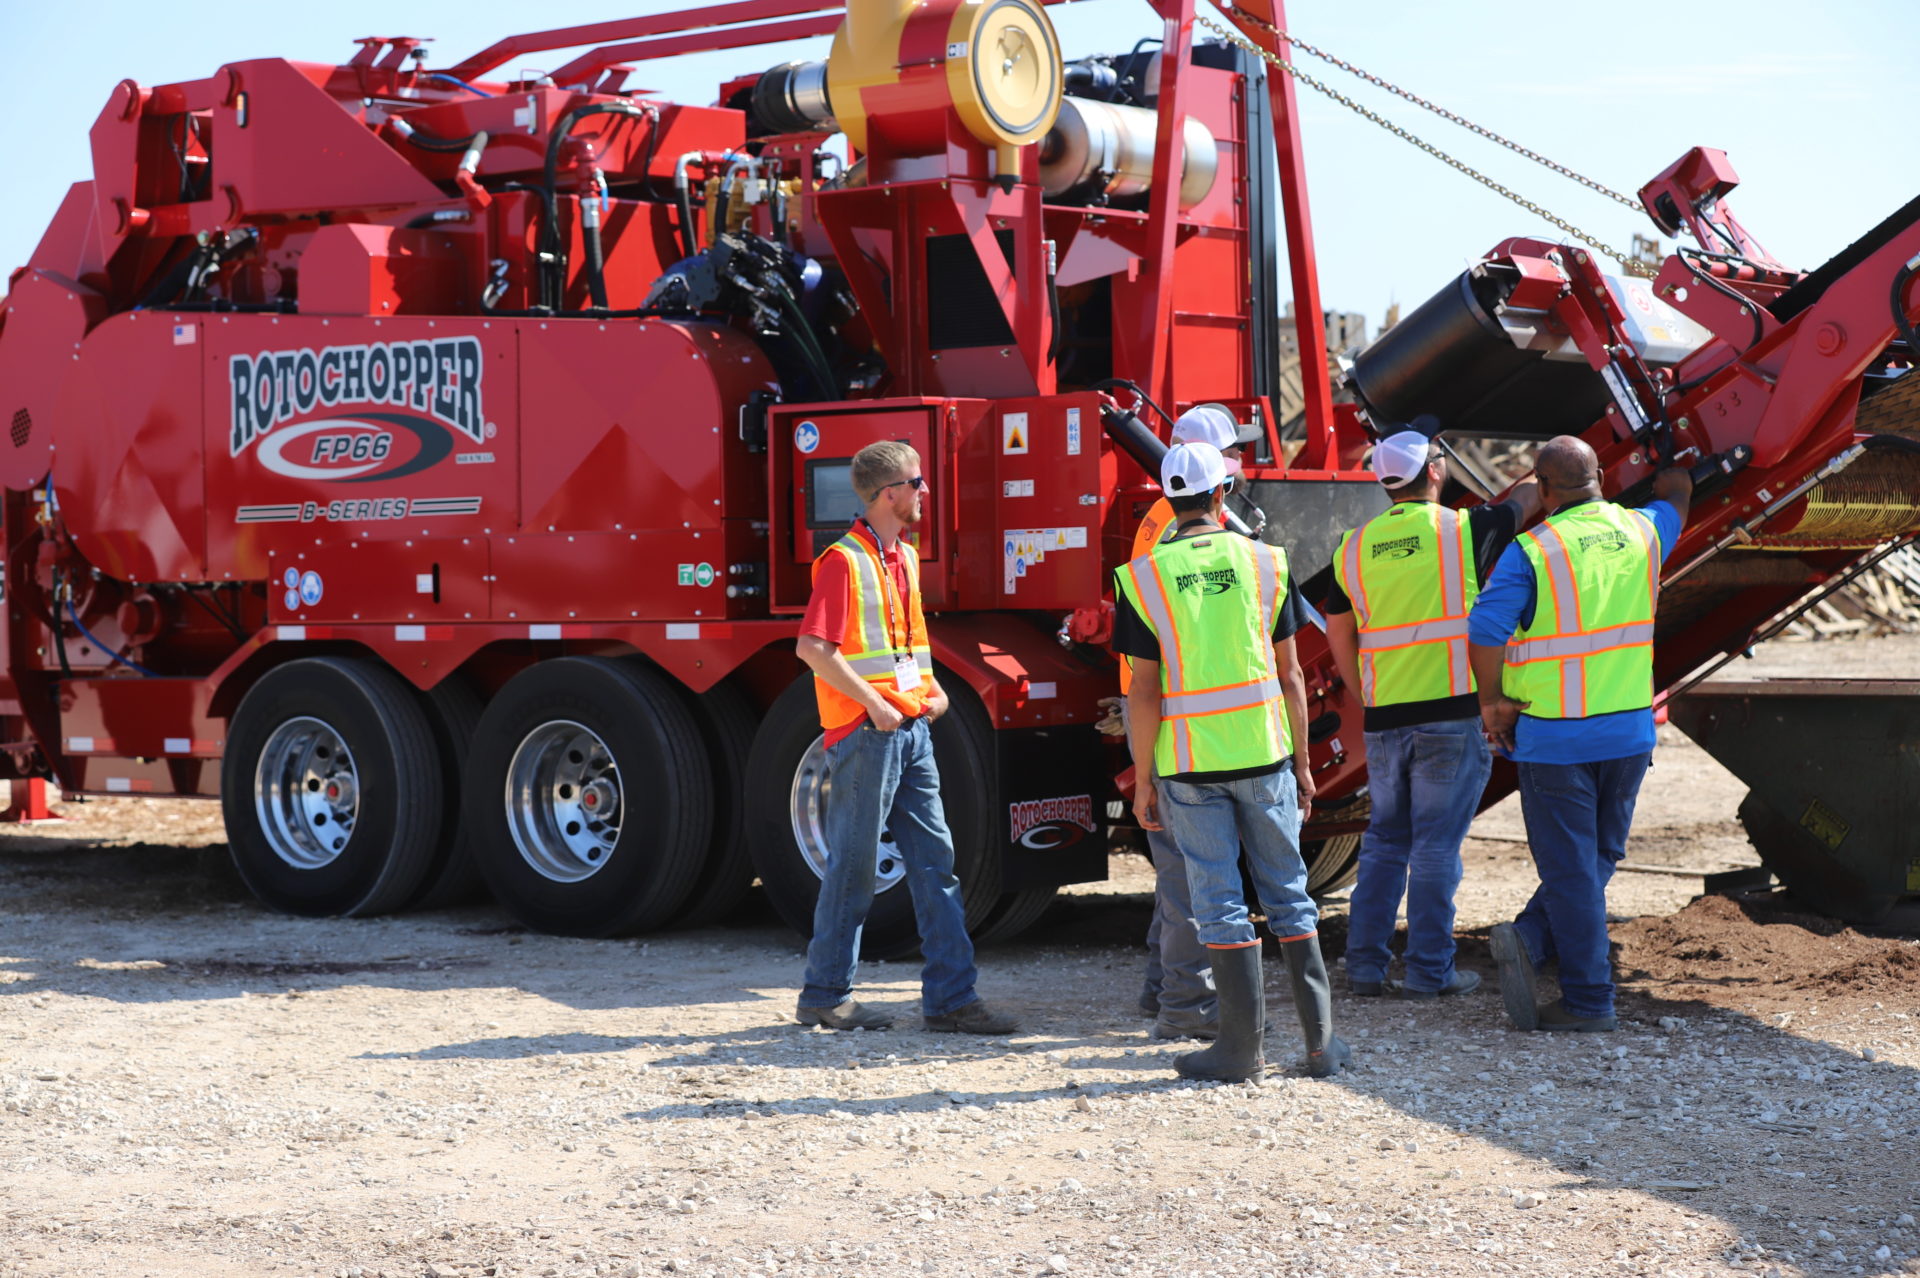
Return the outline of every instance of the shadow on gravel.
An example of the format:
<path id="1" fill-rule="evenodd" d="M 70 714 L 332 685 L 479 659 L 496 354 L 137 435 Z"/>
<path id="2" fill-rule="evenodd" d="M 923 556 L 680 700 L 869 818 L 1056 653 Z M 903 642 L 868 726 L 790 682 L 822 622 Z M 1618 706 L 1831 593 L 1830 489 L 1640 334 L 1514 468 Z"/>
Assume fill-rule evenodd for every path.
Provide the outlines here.
<path id="1" fill-rule="evenodd" d="M 50 991 L 132 1003 L 229 997 L 246 990 L 382 985 L 397 989 L 514 988 L 565 1007 L 599 1010 L 758 1002 L 766 1023 L 716 1035 L 560 1035 L 480 1039 L 363 1056 L 367 1061 L 503 1059 L 681 1048 L 655 1065 L 701 1072 L 673 1083 L 677 1100 L 626 1115 L 632 1121 L 829 1109 L 858 1113 L 1046 1102 L 1184 1088 L 1169 1066 L 1178 1045 L 1143 1040 L 1144 1022 L 1125 1018 L 1139 989 L 1147 894 L 1066 895 L 1026 940 L 985 950 L 983 991 L 992 999 L 998 972 L 1050 972 L 1045 1004 L 1020 1006 L 1033 1031 L 1016 1045 L 898 1029 L 881 1035 L 811 1036 L 787 1019 L 789 1004 L 760 990 L 799 979 L 799 943 L 760 913 L 735 927 L 625 941 L 579 941 L 522 934 L 500 911 L 478 908 L 372 921 L 291 919 L 265 911 L 228 880 L 206 873 L 207 851 L 169 847 L 33 846 L 0 838 L 0 1001 Z M 1873 1275 L 1912 1272 L 1920 1229 L 1899 1216 L 1920 1210 L 1920 1071 L 1786 1031 L 1824 1025 L 1808 1008 L 1851 1008 L 1864 1033 L 1899 1037 L 1920 1011 L 1920 952 L 1892 949 L 1875 961 L 1825 924 L 1759 910 L 1691 919 L 1692 907 L 1666 919 L 1619 922 L 1622 1032 L 1612 1035 L 1517 1034 L 1504 1025 L 1483 932 L 1461 937 L 1460 963 L 1488 977 L 1486 993 L 1432 1005 L 1338 997 L 1335 1016 L 1361 1052 L 1362 1070 L 1330 1083 L 1421 1121 L 1498 1146 L 1526 1161 L 1511 1173 L 1527 1189 L 1643 1192 L 1713 1217 L 1770 1250 L 1770 1262 Z M 884 1098 L 748 1095 L 726 1075 L 738 1055 L 802 1069 L 984 1059 L 1064 1051 L 1061 1067 L 1140 1073 L 1122 1082 L 957 1095 L 932 1088 Z M 1297 1049 L 1278 962 L 1269 963 L 1271 1058 L 1290 1062 Z M 1326 917 L 1322 936 L 1330 961 L 1344 949 L 1344 917 Z M 865 968 L 870 980 L 911 980 L 913 964 Z M 1563 1194 L 1534 1209 L 1546 1216 L 1570 1202 Z"/>
<path id="2" fill-rule="evenodd" d="M 958 1107 L 1015 1104 L 1073 1099 L 1088 1094 L 1069 1086 L 988 1093 L 964 1093 L 928 1092 L 910 1095 L 852 1099 L 822 1096 L 782 1098 L 775 1109 L 767 1102 L 721 1097 L 704 1103 L 667 1104 L 624 1114 L 623 1119 L 638 1122 L 717 1117 L 740 1118 L 750 1110 L 767 1119 L 778 1119 L 834 1112 L 859 1116 L 942 1112 Z M 1104 1086 L 1099 1095 L 1108 1099 L 1196 1086 L 1176 1079 L 1147 1079 Z"/>
<path id="3" fill-rule="evenodd" d="M 504 1037 L 444 1045 L 407 1052 L 362 1053 L 356 1059 L 375 1060 L 511 1059 L 557 1055 L 572 1055 L 619 1052 L 649 1045 L 654 1040 L 631 1036 L 613 1036 L 583 1033 L 567 1033 L 553 1035 Z"/>
<path id="4" fill-rule="evenodd" d="M 737 955 L 799 945 L 757 895 L 730 925 L 685 934 L 598 941 L 532 935 L 491 903 L 367 919 L 303 918 L 275 913 L 254 899 L 230 869 L 223 844 L 196 848 L 136 843 L 123 846 L 0 831 L 0 975 L 0 1001 L 54 992 L 135 1004 L 231 998 L 245 993 L 316 992 L 365 985 L 417 990 L 511 987 L 579 1011 L 677 1007 L 692 997 L 711 1003 L 758 1001 L 762 996 L 729 979 Z M 651 950 L 672 947 L 674 958 L 664 966 Z M 705 977 L 690 994 L 687 976 Z"/>

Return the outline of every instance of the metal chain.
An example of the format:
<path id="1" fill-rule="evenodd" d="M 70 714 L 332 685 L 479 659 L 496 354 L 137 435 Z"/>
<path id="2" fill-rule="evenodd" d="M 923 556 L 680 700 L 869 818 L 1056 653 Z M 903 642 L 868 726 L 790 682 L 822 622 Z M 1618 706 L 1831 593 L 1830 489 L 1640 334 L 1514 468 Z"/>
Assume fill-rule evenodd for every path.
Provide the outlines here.
<path id="1" fill-rule="evenodd" d="M 1259 56 L 1298 82 L 1332 99 L 1389 132 L 1441 161 L 1604 255 L 1613 258 L 1630 274 L 1649 278 L 1657 274 L 1654 270 L 1517 193 L 1451 155 L 1295 67 L 1275 54 L 1261 48 L 1241 34 L 1204 15 L 1195 15 L 1198 23 L 1218 33 L 1230 42 Z"/>
<path id="2" fill-rule="evenodd" d="M 1230 0 L 1214 0 L 1215 5 L 1239 20 L 1262 29 L 1279 40 L 1324 61 L 1570 179 L 1637 212 L 1644 210 L 1640 202 L 1403 88 L 1320 49 L 1232 4 Z"/>

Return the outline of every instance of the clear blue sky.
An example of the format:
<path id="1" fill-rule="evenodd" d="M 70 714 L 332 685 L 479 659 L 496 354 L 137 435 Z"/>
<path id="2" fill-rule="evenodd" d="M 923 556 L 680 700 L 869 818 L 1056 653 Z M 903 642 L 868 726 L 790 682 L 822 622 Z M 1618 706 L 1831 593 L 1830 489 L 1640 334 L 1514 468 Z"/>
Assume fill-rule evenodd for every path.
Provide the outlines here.
<path id="1" fill-rule="evenodd" d="M 1913 88 L 1920 52 L 1920 16 L 1911 0 L 1748 0 L 1691 11 L 1641 4 L 1544 6 L 1536 0 L 1457 0 L 1449 4 L 1293 0 L 1288 19 L 1299 36 L 1628 194 L 1695 143 L 1725 149 L 1744 181 L 1729 203 L 1759 240 L 1790 265 L 1814 266 L 1920 191 L 1920 121 Z M 132 0 L 99 0 L 79 7 L 0 0 L 0 42 L 11 66 L 0 87 L 7 180 L 0 212 L 0 271 L 24 262 L 69 183 L 88 175 L 87 131 L 113 86 L 125 76 L 149 85 L 205 76 L 227 61 L 262 56 L 344 62 L 357 36 L 379 33 L 433 36 L 434 64 L 448 64 L 506 34 L 688 6 L 650 0 L 586 0 L 570 5 L 519 5 L 500 0 L 333 0 L 191 10 Z M 1553 232 L 1536 218 L 1338 106 L 1302 89 L 1303 124 L 1325 305 L 1379 317 L 1390 299 L 1416 304 L 1506 235 Z M 1633 230 L 1652 232 L 1644 218 L 1319 62 L 1302 57 L 1301 66 L 1599 237 L 1624 248 Z M 1051 9 L 1068 56 L 1120 51 L 1160 27 L 1141 0 L 1085 0 Z M 770 50 L 724 53 L 649 65 L 634 80 L 687 101 L 710 101 L 721 77 L 789 57 L 823 56 L 825 39 Z"/>

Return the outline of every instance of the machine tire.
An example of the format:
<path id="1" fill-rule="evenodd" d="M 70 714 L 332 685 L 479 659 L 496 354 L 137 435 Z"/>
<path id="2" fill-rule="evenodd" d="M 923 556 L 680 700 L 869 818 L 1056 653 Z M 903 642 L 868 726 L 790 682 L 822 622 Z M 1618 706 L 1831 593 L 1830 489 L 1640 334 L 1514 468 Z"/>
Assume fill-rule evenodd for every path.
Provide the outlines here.
<path id="1" fill-rule="evenodd" d="M 747 844 L 748 761 L 759 721 L 750 698 L 733 683 L 723 682 L 701 694 L 687 694 L 685 701 L 700 733 L 713 778 L 713 825 L 706 859 L 688 901 L 673 922 L 675 927 L 699 927 L 723 921 L 741 905 L 753 887 L 754 871 Z"/>
<path id="2" fill-rule="evenodd" d="M 442 773 L 433 735 L 417 692 L 392 672 L 369 661 L 339 657 L 296 659 L 269 672 L 247 692 L 232 717 L 222 769 L 222 805 L 234 867 L 253 894 L 274 909 L 310 916 L 368 916 L 397 910 L 415 895 L 431 871 L 444 819 Z M 343 843 L 333 843 L 348 812 L 350 824 Z"/>
<path id="3" fill-rule="evenodd" d="M 1004 894 L 975 932 L 975 940 L 982 945 L 1013 940 L 1036 923 L 1055 900 L 1059 890 L 1056 885 L 1028 888 Z"/>
<path id="4" fill-rule="evenodd" d="M 820 880 L 801 848 L 794 813 L 797 776 L 811 749 L 822 737 L 811 675 L 801 675 L 772 705 L 756 736 L 748 770 L 749 847 L 766 894 L 780 916 L 804 937 L 811 937 Z M 983 922 L 1000 898 L 1001 864 L 991 814 L 997 811 L 989 726 L 984 708 L 963 681 L 942 670 L 937 677 L 953 703 L 933 732 L 947 821 L 954 841 L 955 865 L 970 930 Z M 896 958 L 917 951 L 919 939 L 909 892 L 903 878 L 878 889 L 863 932 L 863 958 Z"/>
<path id="5" fill-rule="evenodd" d="M 444 824 L 433 864 L 411 909 L 429 910 L 476 903 L 486 898 L 486 886 L 475 861 L 462 813 L 463 779 L 467 758 L 486 703 L 464 678 L 453 674 L 422 695 L 442 763 Z"/>
<path id="6" fill-rule="evenodd" d="M 500 905 L 529 928 L 558 935 L 604 937 L 647 931 L 672 922 L 692 891 L 706 855 L 712 822 L 712 779 L 698 729 L 673 684 L 639 662 L 592 657 L 563 657 L 538 662 L 510 680 L 492 699 L 481 718 L 466 768 L 463 810 L 479 870 Z M 518 804 L 509 797 L 510 786 L 523 794 Z M 609 811 L 613 821 L 594 820 Z"/>
<path id="7" fill-rule="evenodd" d="M 1307 891 L 1316 898 L 1329 895 L 1350 885 L 1356 880 L 1361 835 L 1347 834 L 1307 842 L 1302 845 L 1302 854 L 1308 869 Z"/>

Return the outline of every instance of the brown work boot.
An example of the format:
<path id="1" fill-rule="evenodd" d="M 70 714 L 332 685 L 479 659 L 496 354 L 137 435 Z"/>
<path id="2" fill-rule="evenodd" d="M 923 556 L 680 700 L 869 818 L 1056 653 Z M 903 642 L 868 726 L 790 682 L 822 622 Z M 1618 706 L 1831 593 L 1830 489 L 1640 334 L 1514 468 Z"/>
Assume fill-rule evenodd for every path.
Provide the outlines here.
<path id="1" fill-rule="evenodd" d="M 835 1030 L 884 1030 L 892 1024 L 891 1015 L 850 1000 L 832 1008 L 796 1007 L 795 1018 L 801 1025 L 820 1026 Z"/>
<path id="2" fill-rule="evenodd" d="M 1614 1032 L 1617 1027 L 1617 1018 L 1612 1015 L 1596 1017 L 1580 1017 L 1573 1014 L 1566 1008 L 1563 1000 L 1557 1000 L 1552 1003 L 1540 1006 L 1537 1011 L 1539 1029 L 1546 1031 L 1569 1032 Z"/>
<path id="3" fill-rule="evenodd" d="M 1017 1020 L 1008 1014 L 994 1011 L 982 1000 L 977 999 L 951 1012 L 940 1015 L 928 1015 L 923 1018 L 924 1029 L 936 1032 L 953 1032 L 989 1036 L 1001 1036 L 1016 1033 L 1019 1028 Z"/>

